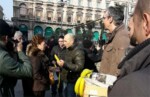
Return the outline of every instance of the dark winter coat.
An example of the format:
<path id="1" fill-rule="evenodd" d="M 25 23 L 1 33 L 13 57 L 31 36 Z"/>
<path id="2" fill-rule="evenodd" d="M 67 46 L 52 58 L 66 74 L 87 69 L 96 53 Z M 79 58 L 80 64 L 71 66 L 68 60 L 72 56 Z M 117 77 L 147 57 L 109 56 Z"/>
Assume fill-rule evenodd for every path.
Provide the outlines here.
<path id="1" fill-rule="evenodd" d="M 150 39 L 148 39 L 136 47 L 131 51 L 129 53 L 119 65 L 118 68 L 122 69 L 119 75 L 117 80 L 112 88 L 109 93 L 109 96 L 107 97 L 150 97 L 150 78 Z"/>
<path id="2" fill-rule="evenodd" d="M 21 62 L 22 60 L 22 63 L 18 62 L 10 55 L 6 49 L 6 48 L 3 42 L 1 40 L 0 43 L 0 97 L 3 97 L 3 94 L 4 92 L 8 94 L 9 96 L 10 97 L 11 97 L 12 93 L 12 91 L 7 89 L 11 87 L 12 87 L 11 81 L 13 81 L 10 79 L 15 78 L 31 77 L 32 77 L 32 68 L 31 63 L 29 59 L 22 51 L 18 52 L 18 57 Z M 9 91 L 4 91 L 7 90 Z"/>
<path id="3" fill-rule="evenodd" d="M 85 62 L 84 64 L 85 61 L 84 52 L 83 50 L 82 50 L 78 47 L 76 46 L 78 45 L 74 45 L 68 48 L 67 49 L 65 59 L 65 63 L 63 67 L 64 68 L 68 71 L 67 77 L 67 81 L 70 82 L 75 83 L 78 78 L 79 77 L 82 70 L 83 70 Z"/>
<path id="4" fill-rule="evenodd" d="M 60 60 L 61 58 L 63 61 L 66 55 L 66 48 L 64 48 L 66 47 L 62 48 L 58 45 L 57 45 L 53 47 L 51 51 L 51 52 L 50 56 L 51 54 L 50 59 L 51 63 L 54 59 L 56 61 L 54 57 L 54 54 L 56 54 Z M 67 81 L 67 70 L 66 70 L 63 68 L 62 67 L 60 74 L 61 80 L 66 81 Z M 53 64 L 53 66 L 54 66 L 54 65 Z M 57 66 L 58 66 L 58 65 L 57 64 Z"/>
<path id="5" fill-rule="evenodd" d="M 27 54 L 30 58 L 33 70 L 32 72 L 33 76 L 33 91 L 44 91 L 48 89 L 49 89 L 49 76 L 48 69 L 49 61 L 48 57 L 43 53 L 45 52 L 43 52 L 37 48 L 31 46 L 33 45 L 29 44 L 27 50 Z"/>

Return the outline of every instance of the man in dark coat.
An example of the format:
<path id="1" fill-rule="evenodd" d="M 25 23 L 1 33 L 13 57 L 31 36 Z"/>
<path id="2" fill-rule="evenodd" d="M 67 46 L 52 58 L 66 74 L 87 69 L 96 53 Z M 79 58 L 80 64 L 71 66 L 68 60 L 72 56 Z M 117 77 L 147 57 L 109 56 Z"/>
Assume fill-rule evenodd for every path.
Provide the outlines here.
<path id="1" fill-rule="evenodd" d="M 55 53 L 60 59 L 64 59 L 65 53 L 66 53 L 66 49 L 64 45 L 64 36 L 59 36 L 58 41 L 58 45 L 57 45 L 53 47 L 50 56 L 51 54 L 50 59 L 50 60 L 53 66 L 56 67 L 57 66 L 56 61 L 54 57 Z M 63 89 L 63 81 L 66 82 L 66 78 L 67 72 L 66 70 L 62 68 L 61 71 L 55 71 L 57 77 L 58 76 L 59 77 L 59 73 L 60 75 L 60 80 L 58 77 L 58 79 L 55 79 L 55 81 L 53 85 L 52 86 L 52 96 L 55 97 L 56 97 L 57 92 L 57 88 L 58 88 L 59 96 L 59 97 L 63 97 L 62 93 Z M 57 87 L 58 85 L 59 87 Z"/>
<path id="2" fill-rule="evenodd" d="M 150 13 L 150 8 L 149 10 L 150 1 L 148 0 L 138 0 L 133 16 L 133 20 L 134 30 L 132 37 L 133 38 L 135 38 L 138 45 L 132 50 L 129 53 L 118 66 L 119 69 L 121 69 L 120 73 L 117 80 L 114 84 L 109 93 L 109 96 L 107 97 L 150 97 L 150 91 L 149 93 L 150 87 L 149 83 L 150 81 Z"/>
<path id="3" fill-rule="evenodd" d="M 74 89 L 75 83 L 84 67 L 84 63 L 85 59 L 84 55 L 84 51 L 79 48 L 76 44 L 75 41 L 75 37 L 74 35 L 70 33 L 71 34 L 66 34 L 64 38 L 64 42 L 65 46 L 67 49 L 65 57 L 65 60 L 63 60 L 57 61 L 58 65 L 62 67 L 63 68 L 64 68 L 68 71 L 67 76 L 67 97 L 76 97 L 76 95 L 74 91 Z"/>
<path id="4" fill-rule="evenodd" d="M 32 77 L 32 68 L 29 58 L 23 53 L 22 48 L 22 43 L 18 43 L 17 46 L 17 52 L 19 60 L 23 62 L 22 63 L 18 62 L 12 57 L 11 56 L 8 52 L 6 46 L 7 43 L 10 38 L 9 36 L 11 32 L 10 29 L 9 25 L 3 20 L 0 19 L 0 97 L 10 97 L 12 96 L 12 92 L 8 89 L 10 88 L 7 82 L 11 82 L 10 81 L 9 77 L 19 78 L 26 77 Z"/>

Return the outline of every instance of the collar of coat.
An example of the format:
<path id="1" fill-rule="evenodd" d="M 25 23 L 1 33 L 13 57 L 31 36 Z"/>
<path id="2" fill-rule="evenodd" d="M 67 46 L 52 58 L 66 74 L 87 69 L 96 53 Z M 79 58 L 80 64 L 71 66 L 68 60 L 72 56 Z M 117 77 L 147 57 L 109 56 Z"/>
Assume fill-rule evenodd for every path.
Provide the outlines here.
<path id="1" fill-rule="evenodd" d="M 74 44 L 68 48 L 68 50 L 72 50 L 76 48 L 77 44 Z"/>
<path id="2" fill-rule="evenodd" d="M 6 48 L 4 42 L 0 41 L 0 49 L 6 50 Z"/>
<path id="3" fill-rule="evenodd" d="M 108 43 L 111 43 L 114 38 L 116 34 L 120 29 L 125 28 L 125 26 L 126 25 L 122 24 L 118 26 L 113 30 L 113 31 L 109 39 Z"/>
<path id="4" fill-rule="evenodd" d="M 142 43 L 138 45 L 128 53 L 128 54 L 118 66 L 119 70 L 120 68 L 121 70 L 119 77 L 122 77 L 132 72 L 138 71 L 139 70 L 145 68 L 150 65 L 150 49 L 149 51 L 150 47 L 150 38 L 146 40 Z"/>
<path id="5" fill-rule="evenodd" d="M 31 42 L 27 47 L 26 51 L 26 55 L 31 56 L 39 56 L 37 55 L 41 56 L 44 56 L 45 55 L 43 51 L 42 51 L 36 47 L 32 46 Z"/>

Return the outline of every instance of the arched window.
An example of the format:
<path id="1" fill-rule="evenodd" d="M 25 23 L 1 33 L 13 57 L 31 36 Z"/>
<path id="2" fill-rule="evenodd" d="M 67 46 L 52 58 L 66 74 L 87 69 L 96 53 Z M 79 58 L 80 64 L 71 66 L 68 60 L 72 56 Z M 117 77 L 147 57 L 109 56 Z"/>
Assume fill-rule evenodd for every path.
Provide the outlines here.
<path id="1" fill-rule="evenodd" d="M 27 15 L 27 6 L 23 3 L 21 4 L 20 5 L 20 15 L 23 16 Z"/>

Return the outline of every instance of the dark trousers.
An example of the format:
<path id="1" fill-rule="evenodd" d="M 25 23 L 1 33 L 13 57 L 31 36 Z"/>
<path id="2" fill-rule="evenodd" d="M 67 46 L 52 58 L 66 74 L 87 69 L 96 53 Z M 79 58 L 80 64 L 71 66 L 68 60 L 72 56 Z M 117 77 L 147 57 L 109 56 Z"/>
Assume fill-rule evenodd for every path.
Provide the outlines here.
<path id="1" fill-rule="evenodd" d="M 76 95 L 74 89 L 75 83 L 67 83 L 66 94 L 67 92 L 67 97 L 76 97 Z"/>
<path id="2" fill-rule="evenodd" d="M 33 94 L 34 92 L 34 97 L 45 97 L 45 91 L 34 91 Z"/>
<path id="3" fill-rule="evenodd" d="M 63 84 L 61 80 L 60 83 L 60 84 L 58 88 L 58 80 L 56 80 L 52 86 L 52 96 L 54 97 L 58 94 L 57 93 L 59 94 L 59 97 L 63 97 L 62 93 L 63 89 Z M 57 92 L 57 91 L 58 91 L 59 92 Z"/>

